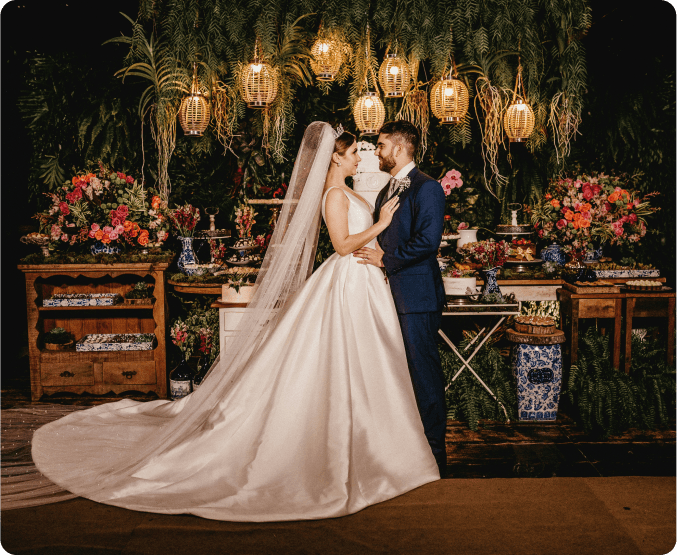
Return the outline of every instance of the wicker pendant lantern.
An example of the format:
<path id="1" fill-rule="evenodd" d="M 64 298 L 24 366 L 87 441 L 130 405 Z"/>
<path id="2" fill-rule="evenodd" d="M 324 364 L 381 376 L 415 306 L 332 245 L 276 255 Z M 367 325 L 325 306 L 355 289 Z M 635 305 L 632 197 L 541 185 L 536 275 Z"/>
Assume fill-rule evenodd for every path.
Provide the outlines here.
<path id="1" fill-rule="evenodd" d="M 468 90 L 465 84 L 457 78 L 457 70 L 452 54 L 451 56 L 451 64 L 449 73 L 445 76 L 432 87 L 430 95 L 430 102 L 433 113 L 440 120 L 442 124 L 449 124 L 460 123 L 466 115 L 469 104 L 469 95 Z"/>
<path id="2" fill-rule="evenodd" d="M 534 113 L 530 105 L 523 100 L 522 75 L 521 77 L 522 68 L 521 63 L 518 66 L 518 73 L 512 101 L 510 105 L 507 109 L 504 118 L 504 128 L 510 142 L 525 142 L 533 132 L 535 121 Z"/>
<path id="3" fill-rule="evenodd" d="M 254 59 L 243 70 L 240 76 L 240 87 L 242 95 L 249 108 L 256 108 L 261 109 L 269 107 L 274 101 L 277 95 L 278 84 L 277 77 L 273 68 L 259 58 L 258 49 L 258 39 L 255 45 Z"/>
<path id="4" fill-rule="evenodd" d="M 186 136 L 201 137 L 206 129 L 210 119 L 210 106 L 204 94 L 199 90 L 197 78 L 197 68 L 194 62 L 194 68 L 190 95 L 186 96 L 182 101 L 179 110 L 179 122 Z"/>
<path id="5" fill-rule="evenodd" d="M 311 67 L 316 76 L 319 81 L 333 81 L 337 74 L 343 61 L 342 46 L 338 41 L 331 37 L 319 37 L 310 50 L 312 55 L 310 62 Z"/>
<path id="6" fill-rule="evenodd" d="M 380 67 L 379 74 L 379 82 L 384 93 L 385 98 L 398 98 L 403 97 L 411 81 L 411 71 L 405 59 L 396 53 L 388 53 Z"/>
<path id="7" fill-rule="evenodd" d="M 358 99 L 355 105 L 353 112 L 356 124 L 362 135 L 377 135 L 385 119 L 385 108 L 381 100 L 376 92 L 364 92 Z"/>

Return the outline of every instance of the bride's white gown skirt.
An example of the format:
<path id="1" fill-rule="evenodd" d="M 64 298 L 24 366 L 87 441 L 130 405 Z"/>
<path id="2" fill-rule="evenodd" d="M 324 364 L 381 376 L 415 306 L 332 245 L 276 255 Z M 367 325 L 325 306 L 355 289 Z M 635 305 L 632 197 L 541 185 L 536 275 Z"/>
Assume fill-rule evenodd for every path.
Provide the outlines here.
<path id="1" fill-rule="evenodd" d="M 71 414 L 38 430 L 33 437 L 33 459 L 41 472 L 65 489 L 92 500 L 131 509 L 161 513 L 189 513 L 207 518 L 232 521 L 264 521 L 310 519 L 342 516 L 391 498 L 440 478 L 436 463 L 423 431 L 408 371 L 405 352 L 393 300 L 379 268 L 357 264 L 357 258 L 334 254 L 314 273 L 290 303 L 265 344 L 251 360 L 235 385 L 210 413 L 207 423 L 171 443 L 166 450 L 126 473 L 124 469 L 134 452 L 140 451 L 169 419 L 179 418 L 188 400 L 141 402 L 124 400 Z M 218 376 L 208 377 L 202 388 Z"/>

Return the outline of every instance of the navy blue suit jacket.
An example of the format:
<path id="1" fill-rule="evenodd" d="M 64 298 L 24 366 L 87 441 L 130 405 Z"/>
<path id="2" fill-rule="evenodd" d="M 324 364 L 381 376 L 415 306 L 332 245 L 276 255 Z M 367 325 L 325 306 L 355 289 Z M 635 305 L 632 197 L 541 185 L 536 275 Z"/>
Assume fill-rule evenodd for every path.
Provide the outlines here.
<path id="1" fill-rule="evenodd" d="M 437 257 L 443 231 L 445 198 L 441 184 L 416 168 L 407 175 L 411 181 L 410 186 L 400 194 L 400 204 L 388 228 L 378 236 L 378 241 L 384 252 L 383 261 L 390 284 L 397 311 L 402 314 L 428 312 L 441 312 L 445 301 L 445 293 Z M 388 200 L 387 195 L 390 185 L 386 185 L 378 195 L 375 204 L 374 219 L 378 221 L 382 204 Z"/>

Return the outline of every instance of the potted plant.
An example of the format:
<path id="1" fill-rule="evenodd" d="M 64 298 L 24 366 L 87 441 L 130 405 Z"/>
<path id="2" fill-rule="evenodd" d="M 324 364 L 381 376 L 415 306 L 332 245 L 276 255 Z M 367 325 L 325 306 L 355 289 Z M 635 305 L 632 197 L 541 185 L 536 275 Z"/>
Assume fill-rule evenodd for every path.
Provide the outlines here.
<path id="1" fill-rule="evenodd" d="M 193 239 L 196 226 L 200 219 L 200 212 L 198 208 L 194 207 L 190 204 L 186 204 L 183 206 L 179 206 L 169 213 L 169 218 L 176 230 L 183 249 L 176 264 L 182 272 L 188 275 L 193 275 L 200 271 L 197 263 L 197 259 L 193 250 Z"/>
<path id="2" fill-rule="evenodd" d="M 70 333 L 62 327 L 55 327 L 44 335 L 44 340 L 45 348 L 49 350 L 66 350 L 72 347 L 74 343 L 74 341 Z"/>
<path id="3" fill-rule="evenodd" d="M 125 303 L 130 304 L 152 304 L 153 297 L 152 296 L 152 287 L 144 281 L 137 282 L 132 290 L 125 294 Z"/>
<path id="4" fill-rule="evenodd" d="M 222 302 L 235 303 L 249 303 L 257 287 L 255 284 L 259 269 L 251 267 L 237 267 L 230 268 L 224 272 L 228 282 L 222 286 Z"/>
<path id="5" fill-rule="evenodd" d="M 455 296 L 467 295 L 476 293 L 476 279 L 474 270 L 461 269 L 449 266 L 442 272 L 445 294 Z"/>

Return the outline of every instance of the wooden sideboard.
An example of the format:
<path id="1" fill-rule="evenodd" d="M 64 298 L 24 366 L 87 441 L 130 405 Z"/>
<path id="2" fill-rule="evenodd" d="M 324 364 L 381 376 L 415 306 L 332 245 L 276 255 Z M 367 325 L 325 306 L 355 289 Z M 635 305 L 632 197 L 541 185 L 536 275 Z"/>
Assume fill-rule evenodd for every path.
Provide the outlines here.
<path id="1" fill-rule="evenodd" d="M 167 317 L 167 302 L 165 292 L 165 272 L 170 263 L 69 264 L 18 265 L 25 276 L 27 308 L 31 388 L 31 401 L 38 401 L 43 395 L 64 392 L 102 395 L 111 392 L 118 394 L 128 391 L 153 392 L 163 399 L 167 394 L 166 357 Z M 74 346 L 68 350 L 54 351 L 45 349 L 43 336 L 54 327 L 62 327 L 72 334 L 76 342 L 87 334 L 155 333 L 157 347 L 148 351 L 77 352 Z M 124 296 L 139 280 L 154 285 L 152 305 L 121 304 L 110 306 L 63 307 L 44 307 L 42 300 L 58 293 L 118 293 Z"/>

